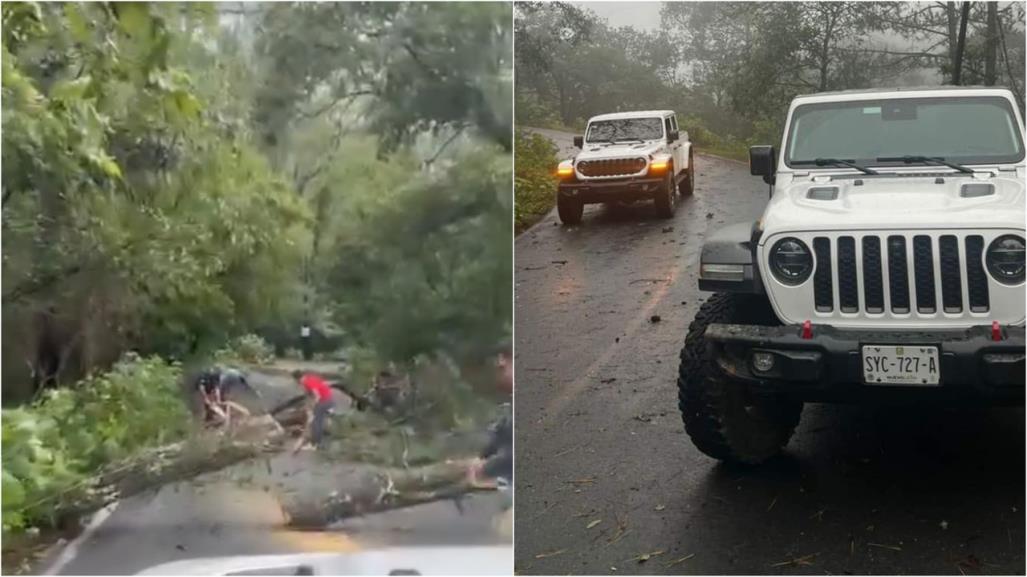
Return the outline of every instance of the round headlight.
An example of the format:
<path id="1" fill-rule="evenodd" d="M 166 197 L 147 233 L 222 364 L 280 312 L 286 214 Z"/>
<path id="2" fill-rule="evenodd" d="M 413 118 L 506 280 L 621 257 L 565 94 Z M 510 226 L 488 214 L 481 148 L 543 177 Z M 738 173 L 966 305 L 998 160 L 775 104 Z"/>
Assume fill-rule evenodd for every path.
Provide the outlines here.
<path id="1" fill-rule="evenodd" d="M 813 259 L 809 248 L 799 239 L 789 237 L 777 241 L 772 247 L 769 253 L 769 261 L 771 270 L 775 278 L 785 284 L 794 286 L 802 283 L 809 278 L 813 270 Z"/>
<path id="2" fill-rule="evenodd" d="M 988 248 L 986 255 L 986 262 L 988 270 L 993 278 L 1002 284 L 1013 285 L 1024 282 L 1025 276 L 1025 242 L 1023 238 L 1015 235 L 1004 235 L 995 239 Z"/>

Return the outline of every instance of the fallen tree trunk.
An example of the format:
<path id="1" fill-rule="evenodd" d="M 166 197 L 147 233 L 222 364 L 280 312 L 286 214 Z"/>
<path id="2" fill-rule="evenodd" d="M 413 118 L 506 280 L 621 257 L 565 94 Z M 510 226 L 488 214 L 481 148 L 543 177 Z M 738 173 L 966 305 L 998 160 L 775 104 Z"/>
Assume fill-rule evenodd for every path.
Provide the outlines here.
<path id="1" fill-rule="evenodd" d="M 188 440 L 143 451 L 127 459 L 110 464 L 95 475 L 55 496 L 57 503 L 53 509 L 53 517 L 61 524 L 100 509 L 116 501 L 166 484 L 189 479 L 202 474 L 219 470 L 243 461 L 282 450 L 286 435 L 274 422 L 267 418 L 255 418 L 243 423 L 232 436 L 204 435 Z"/>
<path id="2" fill-rule="evenodd" d="M 389 510 L 397 509 L 445 499 L 453 499 L 459 507 L 460 499 L 473 492 L 495 490 L 469 484 L 466 479 L 468 461 L 441 463 L 413 469 L 392 469 L 368 475 L 358 486 L 335 490 L 326 495 L 292 495 L 279 501 L 289 526 L 306 529 L 319 529 L 343 519 Z"/>

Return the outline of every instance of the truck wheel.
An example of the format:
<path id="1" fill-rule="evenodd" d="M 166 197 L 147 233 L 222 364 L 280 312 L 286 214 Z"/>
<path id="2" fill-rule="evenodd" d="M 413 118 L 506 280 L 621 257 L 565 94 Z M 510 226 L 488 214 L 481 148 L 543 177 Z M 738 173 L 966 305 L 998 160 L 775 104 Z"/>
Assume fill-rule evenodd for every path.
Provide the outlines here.
<path id="1" fill-rule="evenodd" d="M 788 443 L 801 416 L 802 402 L 779 397 L 752 395 L 742 383 L 733 380 L 716 366 L 712 344 L 704 339 L 706 327 L 712 323 L 739 323 L 774 326 L 779 323 L 765 298 L 745 294 L 716 293 L 702 305 L 689 328 L 681 354 L 678 383 L 680 408 L 686 431 L 697 448 L 708 456 L 727 462 L 749 464 L 759 464 L 774 456 Z"/>
<path id="2" fill-rule="evenodd" d="M 562 223 L 566 225 L 572 225 L 579 224 L 582 218 L 583 212 L 583 204 L 579 201 L 571 199 L 562 198 L 558 198 L 557 202 L 558 214 Z"/>
<path id="3" fill-rule="evenodd" d="M 693 155 L 690 149 L 688 163 L 688 167 L 686 171 L 686 175 L 681 184 L 680 189 L 682 195 L 692 195 L 694 191 L 694 179 L 695 175 L 694 168 Z"/>
<path id="4" fill-rule="evenodd" d="M 676 180 L 673 176 L 673 171 L 668 171 L 668 174 L 660 190 L 658 191 L 654 200 L 657 214 L 660 218 L 669 218 L 673 217 L 676 206 L 677 188 Z"/>

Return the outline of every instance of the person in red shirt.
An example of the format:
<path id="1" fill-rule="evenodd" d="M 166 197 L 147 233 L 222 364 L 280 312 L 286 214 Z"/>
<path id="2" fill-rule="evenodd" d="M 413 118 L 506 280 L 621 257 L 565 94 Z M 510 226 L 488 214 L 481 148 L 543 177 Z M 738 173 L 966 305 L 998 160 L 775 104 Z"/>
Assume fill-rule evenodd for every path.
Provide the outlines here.
<path id="1" fill-rule="evenodd" d="M 315 448 L 320 448 L 323 439 L 324 421 L 334 408 L 334 402 L 332 398 L 332 389 L 322 377 L 313 373 L 305 373 L 298 370 L 293 372 L 293 376 L 297 383 L 301 385 L 308 395 L 307 414 L 307 428 L 292 451 L 297 453 L 305 444 L 308 439 Z"/>

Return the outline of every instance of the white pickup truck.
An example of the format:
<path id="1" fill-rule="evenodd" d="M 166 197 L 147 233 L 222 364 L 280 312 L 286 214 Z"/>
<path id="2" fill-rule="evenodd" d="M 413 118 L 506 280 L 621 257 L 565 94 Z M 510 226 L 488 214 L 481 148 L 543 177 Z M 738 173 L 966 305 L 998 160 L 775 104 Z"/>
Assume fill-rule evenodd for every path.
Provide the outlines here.
<path id="1" fill-rule="evenodd" d="M 653 199 L 659 217 L 668 218 L 673 217 L 677 194 L 691 194 L 694 186 L 693 152 L 687 133 L 680 131 L 673 110 L 612 113 L 596 116 L 588 121 L 585 135 L 574 137 L 574 145 L 582 150 L 575 158 L 562 161 L 556 170 L 560 179 L 557 194 L 557 205 L 560 218 L 564 224 L 580 223 L 584 204 L 646 200 Z"/>

